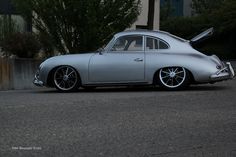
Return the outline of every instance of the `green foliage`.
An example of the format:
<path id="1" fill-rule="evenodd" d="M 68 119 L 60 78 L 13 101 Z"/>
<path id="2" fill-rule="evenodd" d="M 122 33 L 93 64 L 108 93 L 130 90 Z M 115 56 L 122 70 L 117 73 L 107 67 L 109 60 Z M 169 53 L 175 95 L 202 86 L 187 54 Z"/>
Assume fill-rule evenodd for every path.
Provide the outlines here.
<path id="1" fill-rule="evenodd" d="M 131 25 L 136 19 L 139 13 L 140 7 L 140 0 L 23 0 L 14 0 L 16 6 L 24 15 L 26 19 L 33 19 L 33 24 L 41 33 L 48 34 L 53 41 L 54 46 L 60 51 L 65 53 L 67 51 L 70 53 L 76 53 L 86 51 L 92 51 L 97 49 L 102 46 L 111 38 L 113 34 L 117 32 L 122 31 Z"/>
<path id="2" fill-rule="evenodd" d="M 162 6 L 161 4 L 160 11 L 160 21 L 164 21 L 168 19 L 170 16 L 171 18 L 171 15 L 174 11 L 174 9 L 172 5 L 171 6 L 171 1 L 170 0 L 166 0 L 166 2 L 165 0 Z"/>
<path id="3" fill-rule="evenodd" d="M 18 33 L 20 32 L 9 35 L 3 40 L 2 44 L 3 50 L 9 54 L 13 54 L 21 58 L 33 58 L 35 54 L 36 54 L 39 52 L 40 48 L 40 44 L 36 36 L 31 33 Z"/>
<path id="4" fill-rule="evenodd" d="M 39 32 L 38 36 L 37 34 L 40 43 L 41 45 L 41 49 L 44 54 L 44 57 L 48 58 L 49 57 L 53 56 L 54 54 L 54 50 L 55 48 L 53 44 L 52 40 L 48 34 L 43 33 Z"/>
<path id="5" fill-rule="evenodd" d="M 197 16 L 195 17 L 174 17 L 170 18 L 167 20 L 160 23 L 161 30 L 167 31 L 172 33 L 178 36 L 182 37 L 186 39 L 190 39 L 199 33 L 207 28 L 209 28 L 213 26 L 209 23 L 209 19 L 207 17 L 201 16 Z"/>
<path id="6" fill-rule="evenodd" d="M 193 0 L 193 10 L 194 8 L 196 12 L 198 12 L 200 17 L 202 17 L 204 16 L 208 18 L 211 25 L 212 25 L 217 29 L 218 33 L 233 33 L 231 32 L 235 31 L 236 25 L 236 1 L 234 0 Z M 202 11 L 197 11 L 200 10 Z"/>
<path id="7" fill-rule="evenodd" d="M 17 26 L 16 22 L 13 20 L 12 20 L 11 16 L 7 15 L 1 15 L 0 18 L 0 45 L 1 47 L 1 42 L 8 36 L 13 33 L 18 32 L 19 28 Z"/>
<path id="8" fill-rule="evenodd" d="M 196 14 L 208 14 L 214 11 L 216 10 L 214 9 L 221 7 L 222 4 L 224 0 L 192 0 L 192 7 L 195 11 Z"/>
<path id="9" fill-rule="evenodd" d="M 226 0 L 228 1 L 224 1 L 221 7 L 216 9 L 210 16 L 211 16 L 213 24 L 217 26 L 220 32 L 230 33 L 235 32 L 236 28 L 236 1 L 234 0 Z"/>
<path id="10" fill-rule="evenodd" d="M 214 26 L 215 30 L 214 36 L 207 41 L 204 41 L 205 44 L 201 44 L 198 46 L 196 48 L 205 53 L 210 54 L 214 53 L 218 55 L 222 58 L 236 58 L 236 44 L 235 46 L 236 40 L 236 0 L 215 0 L 217 1 L 209 0 L 194 0 L 196 12 L 198 12 L 198 15 L 191 17 L 182 17 L 170 18 L 164 21 L 161 21 L 161 29 L 182 37 L 188 39 L 190 39 L 199 33 L 207 29 Z"/>

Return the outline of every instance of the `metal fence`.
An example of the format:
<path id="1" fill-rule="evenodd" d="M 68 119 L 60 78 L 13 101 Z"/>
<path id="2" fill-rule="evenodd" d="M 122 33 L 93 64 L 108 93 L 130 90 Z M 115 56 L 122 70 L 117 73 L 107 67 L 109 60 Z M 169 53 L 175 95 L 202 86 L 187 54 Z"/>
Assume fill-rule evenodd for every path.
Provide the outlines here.
<path id="1" fill-rule="evenodd" d="M 34 85 L 32 83 L 33 77 L 34 79 L 34 74 L 38 66 L 41 62 L 40 60 L 28 59 L 12 59 L 0 58 L 0 90 L 19 89 L 29 89 L 34 88 Z"/>

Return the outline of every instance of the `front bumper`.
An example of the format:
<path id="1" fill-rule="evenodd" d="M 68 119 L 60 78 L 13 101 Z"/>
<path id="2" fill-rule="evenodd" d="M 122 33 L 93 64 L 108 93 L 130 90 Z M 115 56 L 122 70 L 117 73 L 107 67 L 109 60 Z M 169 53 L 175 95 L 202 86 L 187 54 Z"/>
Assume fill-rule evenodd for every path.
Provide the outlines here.
<path id="1" fill-rule="evenodd" d="M 39 80 L 39 70 L 37 70 L 35 74 L 34 81 L 33 79 L 33 84 L 40 87 L 44 86 L 44 85 L 43 81 Z"/>
<path id="2" fill-rule="evenodd" d="M 226 62 L 226 63 L 225 67 L 214 74 L 210 76 L 211 81 L 217 82 L 215 81 L 221 81 L 225 80 L 232 79 L 235 77 L 235 73 L 230 62 Z"/>
<path id="3" fill-rule="evenodd" d="M 34 85 L 41 87 L 43 86 L 43 82 L 37 79 L 34 79 L 33 82 Z"/>

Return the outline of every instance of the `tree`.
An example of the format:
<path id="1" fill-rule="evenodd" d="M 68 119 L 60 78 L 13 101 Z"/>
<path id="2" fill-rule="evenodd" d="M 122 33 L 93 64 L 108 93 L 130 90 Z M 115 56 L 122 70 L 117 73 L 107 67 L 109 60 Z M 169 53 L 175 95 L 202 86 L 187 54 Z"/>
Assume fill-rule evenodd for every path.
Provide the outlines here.
<path id="1" fill-rule="evenodd" d="M 168 20 L 168 17 L 169 19 L 174 11 L 174 9 L 172 5 L 170 0 L 165 0 L 161 6 L 160 11 L 160 21 L 162 22 Z"/>
<path id="2" fill-rule="evenodd" d="M 21 58 L 33 58 L 39 51 L 41 47 L 36 35 L 32 33 L 26 32 L 25 33 L 17 32 L 18 33 L 13 33 L 9 35 L 3 40 L 2 45 L 3 51 L 7 54 L 13 54 Z"/>
<path id="3" fill-rule="evenodd" d="M 221 7 L 224 0 L 192 0 L 192 7 L 194 10 L 196 14 L 206 14 L 213 13 L 211 12 L 218 8 Z"/>
<path id="4" fill-rule="evenodd" d="M 76 53 L 86 51 L 92 51 L 102 46 L 111 38 L 113 34 L 117 32 L 122 31 L 128 27 L 135 22 L 140 10 L 140 0 L 23 0 L 14 0 L 16 6 L 24 15 L 27 20 L 32 19 L 33 24 L 40 32 L 48 35 L 48 36 L 53 42 L 56 48 L 61 52 Z"/>
<path id="5" fill-rule="evenodd" d="M 1 41 L 5 39 L 8 36 L 13 33 L 18 32 L 19 32 L 19 29 L 15 21 L 13 20 L 12 19 L 10 15 L 3 15 L 1 16 L 0 17 L 0 44 L 1 46 Z"/>
<path id="6" fill-rule="evenodd" d="M 165 21 L 161 22 L 161 29 L 172 33 L 187 39 L 190 39 L 202 31 L 206 30 L 207 28 L 214 27 L 215 31 L 214 36 L 208 40 L 203 42 L 197 47 L 204 52 L 209 52 L 209 54 L 215 53 L 216 54 L 223 58 L 236 58 L 236 45 L 235 47 L 236 39 L 236 0 L 193 0 L 193 7 L 198 14 L 192 17 L 178 17 L 170 18 Z"/>
<path id="7" fill-rule="evenodd" d="M 224 0 L 220 8 L 215 9 L 215 11 L 210 15 L 212 20 L 214 24 L 219 30 L 221 32 L 235 33 L 236 29 L 236 1 L 234 0 Z"/>
<path id="8" fill-rule="evenodd" d="M 198 16 L 202 16 L 207 17 L 210 19 L 210 24 L 214 26 L 217 30 L 222 32 L 224 31 L 229 32 L 227 31 L 231 31 L 236 28 L 236 1 L 234 0 L 193 0 L 192 5 L 193 8 L 198 15 Z"/>
<path id="9" fill-rule="evenodd" d="M 4 40 L 9 36 L 15 33 L 20 31 L 18 26 L 14 20 L 12 19 L 10 15 L 4 15 L 0 16 L 0 52 L 3 51 Z M 9 56 L 12 54 L 5 52 L 2 54 L 5 56 Z"/>
<path id="10" fill-rule="evenodd" d="M 213 22 L 212 22 L 217 29 L 218 32 L 221 36 L 220 40 L 224 39 L 225 44 L 227 48 L 234 56 L 233 56 L 235 59 L 236 55 L 235 53 L 236 49 L 236 45 L 235 47 L 236 39 L 236 1 L 234 0 L 225 0 L 220 8 L 217 9 L 210 15 Z"/>

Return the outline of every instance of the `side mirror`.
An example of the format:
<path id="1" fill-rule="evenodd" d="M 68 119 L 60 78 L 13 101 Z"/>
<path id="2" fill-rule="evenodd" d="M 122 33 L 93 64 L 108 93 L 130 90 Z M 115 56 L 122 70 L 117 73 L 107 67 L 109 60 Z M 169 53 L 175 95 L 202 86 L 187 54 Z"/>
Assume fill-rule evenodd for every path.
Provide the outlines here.
<path id="1" fill-rule="evenodd" d="M 100 54 L 98 55 L 102 55 L 103 54 L 103 50 L 105 49 L 102 48 L 100 48 L 96 51 Z"/>

